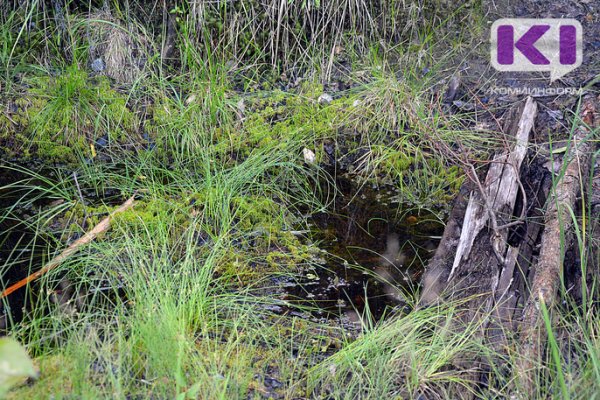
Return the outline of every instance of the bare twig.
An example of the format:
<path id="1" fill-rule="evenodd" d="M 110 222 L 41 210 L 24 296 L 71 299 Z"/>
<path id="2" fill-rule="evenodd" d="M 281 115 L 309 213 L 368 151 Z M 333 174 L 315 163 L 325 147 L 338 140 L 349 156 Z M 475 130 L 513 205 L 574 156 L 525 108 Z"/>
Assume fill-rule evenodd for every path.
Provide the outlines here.
<path id="1" fill-rule="evenodd" d="M 131 197 L 118 208 L 112 212 L 105 218 L 101 221 L 90 231 L 67 247 L 66 249 L 47 263 L 43 268 L 5 289 L 0 296 L 1 299 L 7 296 L 60 265 L 70 256 L 79 250 L 79 248 L 91 242 L 100 234 L 105 232 L 109 229 L 111 220 L 114 216 L 131 208 L 135 203 L 135 194 Z"/>

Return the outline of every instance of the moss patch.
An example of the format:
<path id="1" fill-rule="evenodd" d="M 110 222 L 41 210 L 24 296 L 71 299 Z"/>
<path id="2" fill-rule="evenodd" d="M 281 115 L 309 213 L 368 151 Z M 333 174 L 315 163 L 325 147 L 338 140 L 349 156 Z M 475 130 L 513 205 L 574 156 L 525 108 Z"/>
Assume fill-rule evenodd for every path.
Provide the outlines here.
<path id="1" fill-rule="evenodd" d="M 24 157 L 35 156 L 55 162 L 72 162 L 80 155 L 91 157 L 95 151 L 93 147 L 95 140 L 102 137 L 107 144 L 122 142 L 139 130 L 139 122 L 136 114 L 127 108 L 127 96 L 122 94 L 111 88 L 110 83 L 106 77 L 91 77 L 84 71 L 73 65 L 56 76 L 40 76 L 26 78 L 28 90 L 14 102 L 13 111 L 9 117 L 5 116 L 0 117 L 0 126 L 5 145 L 11 136 L 16 139 L 9 143 L 12 151 Z"/>

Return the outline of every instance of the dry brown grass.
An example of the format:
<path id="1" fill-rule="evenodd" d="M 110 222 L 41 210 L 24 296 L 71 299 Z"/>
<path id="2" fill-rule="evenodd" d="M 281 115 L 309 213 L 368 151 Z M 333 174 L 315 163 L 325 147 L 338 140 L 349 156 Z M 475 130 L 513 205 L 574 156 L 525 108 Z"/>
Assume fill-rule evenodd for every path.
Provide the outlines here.
<path id="1" fill-rule="evenodd" d="M 85 27 L 90 45 L 90 61 L 101 60 L 104 67 L 102 73 L 120 83 L 132 83 L 141 75 L 148 58 L 149 42 L 140 27 L 132 22 L 126 24 L 113 16 L 110 11 L 102 10 L 94 12 L 89 15 L 89 24 Z"/>

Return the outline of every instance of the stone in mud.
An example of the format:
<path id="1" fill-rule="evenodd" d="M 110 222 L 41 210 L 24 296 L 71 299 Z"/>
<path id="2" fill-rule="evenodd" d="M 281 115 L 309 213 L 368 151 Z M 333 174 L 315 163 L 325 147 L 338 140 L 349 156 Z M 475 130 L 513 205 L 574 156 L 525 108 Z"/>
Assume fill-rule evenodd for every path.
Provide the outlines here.
<path id="1" fill-rule="evenodd" d="M 305 148 L 304 147 L 303 152 L 304 161 L 309 164 L 314 164 L 316 160 L 316 156 L 314 152 L 311 150 L 307 148 Z"/>
<path id="2" fill-rule="evenodd" d="M 324 93 L 319 96 L 318 101 L 319 104 L 329 104 L 333 101 L 333 97 L 329 94 L 328 93 Z"/>
<path id="3" fill-rule="evenodd" d="M 102 59 L 103 58 L 97 58 L 93 60 L 91 64 L 91 68 L 94 72 L 99 73 L 103 71 L 107 67 Z"/>

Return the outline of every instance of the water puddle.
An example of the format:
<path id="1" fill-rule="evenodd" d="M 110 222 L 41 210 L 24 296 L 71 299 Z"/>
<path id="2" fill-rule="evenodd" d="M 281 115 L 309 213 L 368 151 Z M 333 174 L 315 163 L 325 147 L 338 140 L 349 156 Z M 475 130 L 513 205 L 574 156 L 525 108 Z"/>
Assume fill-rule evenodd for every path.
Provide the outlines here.
<path id="1" fill-rule="evenodd" d="M 331 317 L 346 317 L 352 322 L 368 317 L 372 320 L 378 320 L 392 312 L 406 309 L 415 302 L 411 299 L 417 287 L 426 261 L 433 255 L 443 231 L 443 224 L 430 212 L 409 211 L 394 200 L 396 194 L 393 188 L 377 188 L 359 185 L 347 178 L 338 178 L 336 184 L 341 194 L 336 197 L 332 212 L 312 216 L 313 228 L 313 238 L 324 251 L 322 267 L 307 275 L 307 280 L 300 285 L 287 290 L 297 297 L 314 300 Z"/>

